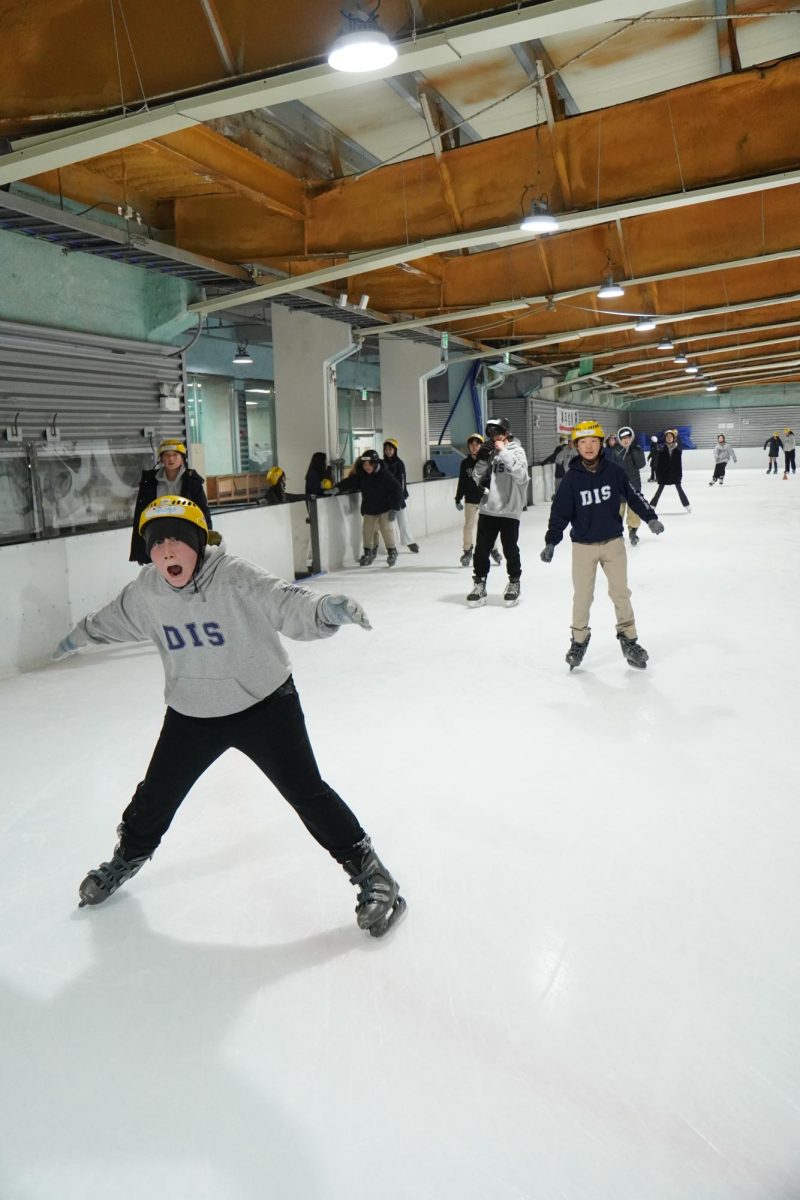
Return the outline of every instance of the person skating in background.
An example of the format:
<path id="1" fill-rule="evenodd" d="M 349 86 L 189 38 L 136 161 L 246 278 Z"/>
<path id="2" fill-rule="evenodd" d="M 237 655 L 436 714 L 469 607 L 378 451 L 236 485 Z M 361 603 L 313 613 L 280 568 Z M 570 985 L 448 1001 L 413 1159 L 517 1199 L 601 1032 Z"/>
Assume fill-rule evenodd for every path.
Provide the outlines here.
<path id="1" fill-rule="evenodd" d="M 784 480 L 788 479 L 790 470 L 792 474 L 796 473 L 796 465 L 795 461 L 796 453 L 796 439 L 792 430 L 788 428 L 784 430 L 783 446 L 785 461 L 785 469 L 783 477 Z"/>
<path id="2" fill-rule="evenodd" d="M 178 494 L 193 501 L 202 511 L 209 529 L 212 525 L 202 476 L 187 465 L 187 450 L 185 442 L 178 438 L 166 438 L 160 442 L 157 453 L 157 466 L 142 473 L 135 505 L 129 560 L 143 566 L 150 562 L 144 542 L 139 533 L 139 520 L 144 509 L 155 499 L 166 494 Z"/>
<path id="3" fill-rule="evenodd" d="M 764 449 L 768 450 L 768 462 L 767 475 L 774 471 L 776 477 L 778 473 L 778 456 L 783 443 L 778 432 L 776 430 L 771 437 L 768 437 L 764 444 Z"/>
<path id="4" fill-rule="evenodd" d="M 320 451 L 312 454 L 305 477 L 305 500 L 311 500 L 331 490 L 334 486 L 333 477 L 324 452 Z"/>
<path id="5" fill-rule="evenodd" d="M 474 481 L 474 470 L 478 452 L 483 442 L 483 437 L 475 432 L 467 440 L 467 455 L 461 460 L 455 499 L 457 509 L 464 512 L 464 521 L 462 535 L 462 555 L 460 561 L 462 567 L 468 567 L 472 561 L 479 508 L 485 488 Z"/>
<path id="6" fill-rule="evenodd" d="M 713 450 L 715 464 L 712 479 L 708 486 L 713 486 L 716 482 L 723 486 L 726 469 L 729 461 L 737 462 L 735 451 L 728 444 L 724 434 L 719 434 L 717 438 L 717 442 Z"/>
<path id="7" fill-rule="evenodd" d="M 540 556 L 545 563 L 550 563 L 567 525 L 571 525 L 573 597 L 571 643 L 565 659 L 572 670 L 582 662 L 591 636 L 589 621 L 598 565 L 602 567 L 608 582 L 608 593 L 615 608 L 617 637 L 627 662 L 640 669 L 645 668 L 649 655 L 639 643 L 627 580 L 627 562 L 621 513 L 627 503 L 656 535 L 665 528 L 643 496 L 633 488 L 624 470 L 603 451 L 603 430 L 595 421 L 585 421 L 576 425 L 572 435 L 577 454 L 552 504 L 544 548 Z"/>
<path id="8" fill-rule="evenodd" d="M 374 562 L 377 551 L 377 535 L 380 530 L 387 552 L 387 562 L 390 567 L 397 562 L 396 535 L 396 516 L 402 504 L 402 489 L 392 473 L 384 467 L 378 454 L 374 449 L 368 449 L 361 455 L 353 472 L 348 478 L 342 480 L 333 491 L 345 494 L 357 491 L 361 493 L 362 530 L 364 551 L 359 560 L 359 566 L 368 566 Z"/>
<path id="9" fill-rule="evenodd" d="M 647 458 L 650 468 L 650 474 L 648 482 L 656 482 L 656 476 L 655 472 L 659 449 L 659 444 L 657 435 L 650 436 L 650 448 Z"/>
<path id="10" fill-rule="evenodd" d="M 611 434 L 605 440 L 605 444 L 604 448 L 606 455 L 616 462 L 621 462 L 622 454 L 622 450 L 616 434 Z"/>
<path id="11" fill-rule="evenodd" d="M 270 506 L 285 503 L 289 501 L 305 500 L 305 494 L 287 492 L 287 479 L 283 469 L 274 465 L 265 475 L 267 490 L 263 502 Z"/>
<path id="12" fill-rule="evenodd" d="M 542 466 L 552 464 L 554 468 L 554 481 L 551 499 L 553 499 L 565 475 L 569 464 L 575 453 L 568 436 L 561 436 L 558 444 L 550 454 L 537 465 Z"/>
<path id="13" fill-rule="evenodd" d="M 473 564 L 473 589 L 467 597 L 467 603 L 474 608 L 486 603 L 486 588 L 491 553 L 499 534 L 506 560 L 508 581 L 502 598 L 507 606 L 517 605 L 520 595 L 521 563 L 518 543 L 520 519 L 526 498 L 529 479 L 526 454 L 518 438 L 512 435 L 508 418 L 491 418 L 486 425 L 486 440 L 478 451 L 474 469 L 474 481 L 487 489 L 481 499 Z"/>
<path id="14" fill-rule="evenodd" d="M 109 861 L 90 871 L 79 887 L 81 905 L 105 902 L 152 857 L 195 781 L 229 748 L 235 748 L 251 759 L 293 807 L 311 835 L 340 864 L 359 891 L 356 911 L 359 927 L 381 937 L 406 908 L 397 884 L 375 853 L 368 836 L 342 798 L 321 777 L 308 736 L 289 661 L 278 634 L 306 641 L 332 636 L 345 623 L 371 627 L 359 603 L 343 595 L 321 595 L 274 576 L 245 560 L 228 555 L 221 546 L 207 548 L 208 528 L 200 508 L 185 498 L 166 496 L 154 501 L 142 514 L 139 526 L 152 561 L 111 603 L 79 621 L 53 655 L 60 660 L 85 645 L 153 641 L 161 656 L 165 673 L 167 711 L 151 761 L 117 827 L 118 842 Z"/>
<path id="15" fill-rule="evenodd" d="M 419 553 L 419 547 L 411 532 L 408 517 L 408 509 L 407 502 L 409 498 L 405 465 L 398 455 L 398 441 L 393 438 L 389 438 L 384 441 L 384 452 L 383 463 L 400 485 L 402 490 L 402 504 L 398 511 L 397 518 L 398 535 L 401 545 L 406 545 L 411 553 Z"/>
<path id="16" fill-rule="evenodd" d="M 618 431 L 621 455 L 618 461 L 623 468 L 632 487 L 637 493 L 641 493 L 641 470 L 646 464 L 644 452 L 636 443 L 633 429 L 629 426 L 623 426 Z M 627 525 L 630 543 L 633 547 L 638 544 L 639 536 L 637 531 L 641 523 L 640 517 L 624 499 L 620 514 L 624 521 L 627 513 Z"/>
<path id="17" fill-rule="evenodd" d="M 652 508 L 656 507 L 666 486 L 675 486 L 682 505 L 686 513 L 691 513 L 690 502 L 681 485 L 682 475 L 682 452 L 677 435 L 677 429 L 665 430 L 664 439 L 664 444 L 660 447 L 656 464 L 656 478 L 658 486 L 656 492 L 650 501 Z"/>

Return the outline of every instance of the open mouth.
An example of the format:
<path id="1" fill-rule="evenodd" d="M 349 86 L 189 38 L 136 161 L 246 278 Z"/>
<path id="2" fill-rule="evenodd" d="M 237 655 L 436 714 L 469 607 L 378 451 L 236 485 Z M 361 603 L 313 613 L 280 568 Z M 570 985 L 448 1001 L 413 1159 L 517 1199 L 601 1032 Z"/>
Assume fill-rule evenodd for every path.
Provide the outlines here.
<path id="1" fill-rule="evenodd" d="M 170 576 L 176 578 L 181 575 L 183 568 L 179 565 L 173 564 L 167 567 L 167 571 Z"/>

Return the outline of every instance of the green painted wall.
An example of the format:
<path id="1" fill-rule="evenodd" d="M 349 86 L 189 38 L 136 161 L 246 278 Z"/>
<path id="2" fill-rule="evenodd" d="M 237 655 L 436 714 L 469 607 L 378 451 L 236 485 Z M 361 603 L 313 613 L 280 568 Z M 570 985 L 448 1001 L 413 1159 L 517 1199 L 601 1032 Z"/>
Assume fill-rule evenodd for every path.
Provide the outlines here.
<path id="1" fill-rule="evenodd" d="M 184 281 L 80 252 L 66 254 L 57 246 L 18 234 L 0 231 L 0 319 L 133 339 L 180 343 L 185 337 L 176 336 L 175 319 L 185 314 L 187 304 L 197 298 L 197 289 Z"/>

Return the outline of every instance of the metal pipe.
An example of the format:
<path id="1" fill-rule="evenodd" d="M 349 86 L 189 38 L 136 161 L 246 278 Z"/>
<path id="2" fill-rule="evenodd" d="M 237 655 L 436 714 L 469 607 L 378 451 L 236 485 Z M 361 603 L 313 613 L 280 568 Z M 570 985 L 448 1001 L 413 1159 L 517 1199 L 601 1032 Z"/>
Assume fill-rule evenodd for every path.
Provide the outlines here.
<path id="1" fill-rule="evenodd" d="M 348 335 L 351 340 L 349 345 L 323 361 L 323 390 L 325 409 L 325 421 L 326 457 L 328 461 L 334 464 L 337 470 L 337 482 L 340 477 L 343 461 L 340 457 L 338 415 L 337 366 L 361 349 L 361 341 L 352 342 L 352 331 L 348 325 Z"/>

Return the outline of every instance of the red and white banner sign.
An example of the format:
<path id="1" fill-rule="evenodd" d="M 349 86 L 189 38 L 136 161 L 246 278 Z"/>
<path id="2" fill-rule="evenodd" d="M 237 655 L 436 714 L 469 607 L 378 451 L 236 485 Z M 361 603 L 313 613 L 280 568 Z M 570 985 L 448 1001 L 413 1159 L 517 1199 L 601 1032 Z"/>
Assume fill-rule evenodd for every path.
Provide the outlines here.
<path id="1" fill-rule="evenodd" d="M 580 422 L 579 414 L 577 410 L 568 409 L 557 406 L 556 410 L 557 426 L 557 431 L 558 435 L 571 433 L 572 429 Z"/>

